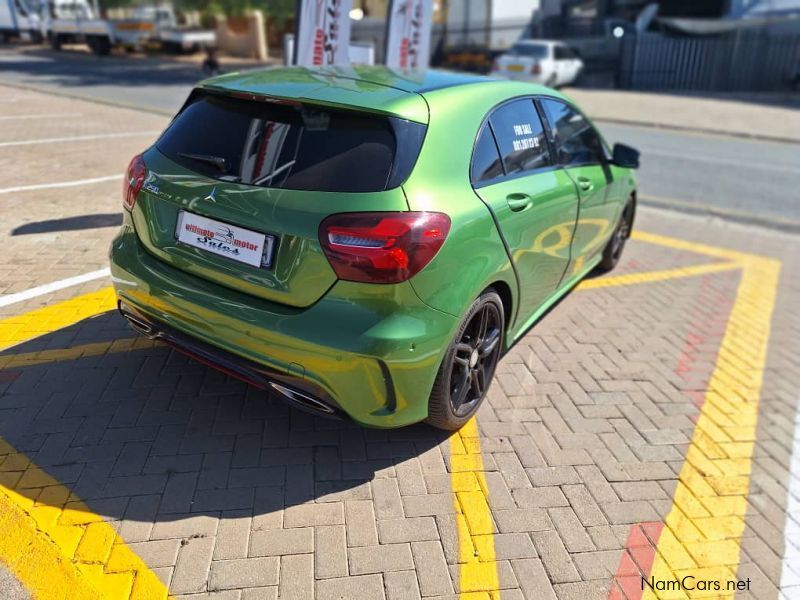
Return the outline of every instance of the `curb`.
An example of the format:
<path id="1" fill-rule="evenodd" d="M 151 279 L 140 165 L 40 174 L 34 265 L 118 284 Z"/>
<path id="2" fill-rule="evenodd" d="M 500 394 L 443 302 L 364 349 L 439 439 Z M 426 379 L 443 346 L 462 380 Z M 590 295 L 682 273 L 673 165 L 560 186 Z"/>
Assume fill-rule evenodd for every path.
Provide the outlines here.
<path id="1" fill-rule="evenodd" d="M 608 117 L 593 117 L 592 120 L 596 122 L 602 122 L 648 128 L 694 133 L 760 141 L 774 142 L 787 144 L 800 145 L 800 138 L 795 138 L 748 133 L 744 132 L 728 131 L 711 128 L 693 127 L 627 119 Z"/>
<path id="2" fill-rule="evenodd" d="M 608 117 L 591 117 L 593 121 L 672 131 L 676 131 L 762 141 L 774 142 L 787 144 L 800 145 L 800 139 L 786 137 L 728 131 L 711 128 L 702 128 L 627 119 Z M 0 84 L 15 88 L 51 94 L 91 102 L 172 117 L 175 112 L 146 106 L 135 105 L 108 99 L 100 98 L 67 92 L 61 90 L 55 91 L 51 89 L 34 85 L 8 81 L 0 78 Z"/>
<path id="3" fill-rule="evenodd" d="M 789 219 L 773 218 L 746 212 L 722 208 L 710 205 L 675 199 L 657 197 L 642 195 L 637 198 L 640 206 L 661 209 L 688 214 L 716 217 L 728 221 L 770 229 L 792 234 L 800 234 L 800 221 Z"/>

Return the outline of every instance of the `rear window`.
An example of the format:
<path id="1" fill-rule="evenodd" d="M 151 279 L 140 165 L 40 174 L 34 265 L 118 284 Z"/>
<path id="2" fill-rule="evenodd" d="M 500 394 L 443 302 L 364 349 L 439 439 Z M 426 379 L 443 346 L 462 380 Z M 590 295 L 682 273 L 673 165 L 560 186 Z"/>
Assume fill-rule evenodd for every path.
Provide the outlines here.
<path id="1" fill-rule="evenodd" d="M 526 44 L 516 44 L 510 48 L 508 53 L 513 55 L 530 57 L 540 59 L 544 59 L 548 58 L 548 48 L 546 45 Z"/>
<path id="2" fill-rule="evenodd" d="M 403 120 L 351 112 L 326 110 L 315 107 L 243 100 L 212 94 L 197 94 L 176 117 L 156 144 L 157 149 L 167 157 L 189 169 L 220 180 L 272 188 L 340 192 L 375 192 L 395 187 L 404 181 L 416 161 L 425 131 L 424 125 Z"/>

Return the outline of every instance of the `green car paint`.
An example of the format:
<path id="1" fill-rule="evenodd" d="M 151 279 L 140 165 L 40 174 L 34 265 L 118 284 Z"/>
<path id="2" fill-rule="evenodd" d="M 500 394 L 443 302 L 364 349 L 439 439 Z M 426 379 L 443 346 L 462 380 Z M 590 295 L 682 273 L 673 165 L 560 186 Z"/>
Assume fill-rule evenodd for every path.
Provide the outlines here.
<path id="1" fill-rule="evenodd" d="M 394 117 L 426 126 L 418 156 L 404 182 L 387 190 L 352 193 L 263 187 L 222 180 L 168 158 L 154 146 L 142 154 L 148 176 L 110 249 L 111 269 L 118 298 L 130 311 L 258 365 L 328 399 L 355 421 L 372 427 L 398 427 L 426 419 L 428 400 L 441 361 L 469 305 L 489 286 L 499 291 L 506 312 L 506 350 L 554 303 L 596 266 L 636 185 L 630 169 L 610 164 L 548 168 L 472 186 L 470 168 L 476 139 L 493 109 L 513 99 L 552 98 L 569 101 L 554 90 L 529 84 L 435 71 L 402 75 L 378 66 L 322 69 L 283 68 L 227 75 L 204 82 L 197 89 L 204 93 L 232 95 L 241 99 L 268 100 Z M 361 283 L 338 278 L 319 241 L 320 223 L 332 213 L 428 211 L 447 214 L 451 226 L 443 245 L 420 272 L 400 283 Z M 178 242 L 176 232 L 180 210 L 276 236 L 277 246 L 270 268 L 249 266 Z"/>

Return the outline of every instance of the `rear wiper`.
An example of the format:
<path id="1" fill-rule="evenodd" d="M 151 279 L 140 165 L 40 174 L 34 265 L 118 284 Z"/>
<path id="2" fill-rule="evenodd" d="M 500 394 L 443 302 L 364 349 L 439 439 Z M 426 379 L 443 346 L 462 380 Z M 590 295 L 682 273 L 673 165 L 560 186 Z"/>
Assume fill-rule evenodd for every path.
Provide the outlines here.
<path id="1" fill-rule="evenodd" d="M 220 172 L 227 173 L 227 163 L 226 159 L 218 156 L 200 154 L 182 153 L 178 153 L 178 156 L 184 158 L 212 165 L 217 168 Z"/>

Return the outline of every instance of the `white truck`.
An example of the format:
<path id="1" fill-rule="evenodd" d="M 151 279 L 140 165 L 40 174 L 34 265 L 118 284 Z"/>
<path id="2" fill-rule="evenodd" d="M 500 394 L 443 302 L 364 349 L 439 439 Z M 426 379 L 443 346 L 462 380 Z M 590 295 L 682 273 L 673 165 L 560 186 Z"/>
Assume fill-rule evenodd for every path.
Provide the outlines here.
<path id="1" fill-rule="evenodd" d="M 205 45 L 213 45 L 216 39 L 213 31 L 185 30 L 177 27 L 177 21 L 171 5 L 137 7 L 130 19 L 100 19 L 96 0 L 92 6 L 87 0 L 48 0 L 48 18 L 45 25 L 47 35 L 53 48 L 59 50 L 64 43 L 86 43 L 94 53 L 101 56 L 109 54 L 113 47 L 138 48 L 150 42 L 159 43 L 166 48 L 178 50 L 196 49 Z"/>
<path id="2" fill-rule="evenodd" d="M 37 42 L 42 40 L 42 21 L 37 11 L 24 0 L 0 0 L 0 42 L 4 43 L 13 38 L 26 39 Z"/>
<path id="3" fill-rule="evenodd" d="M 60 50 L 62 45 L 68 43 L 86 43 L 96 55 L 108 55 L 113 46 L 139 47 L 155 35 L 156 25 L 154 21 L 138 19 L 109 20 L 98 18 L 99 12 L 96 0 L 93 7 L 85 0 L 48 0 L 45 22 L 45 29 L 53 49 Z"/>
<path id="4" fill-rule="evenodd" d="M 206 46 L 213 46 L 216 42 L 216 33 L 212 30 L 204 30 L 197 28 L 179 26 L 172 4 L 160 4 L 156 6 L 146 5 L 137 7 L 133 13 L 133 18 L 138 21 L 155 23 L 155 30 L 151 40 L 161 45 L 163 49 L 176 53 L 198 50 Z"/>

